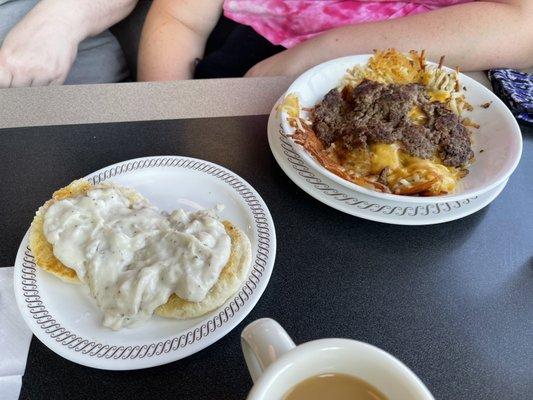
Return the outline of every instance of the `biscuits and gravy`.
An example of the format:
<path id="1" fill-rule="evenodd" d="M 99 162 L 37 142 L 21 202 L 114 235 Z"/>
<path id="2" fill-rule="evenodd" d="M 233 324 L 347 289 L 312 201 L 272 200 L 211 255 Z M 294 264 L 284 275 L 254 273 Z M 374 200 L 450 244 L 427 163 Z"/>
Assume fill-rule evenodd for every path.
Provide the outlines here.
<path id="1" fill-rule="evenodd" d="M 145 321 L 154 313 L 163 317 L 184 319 L 200 316 L 219 307 L 237 290 L 245 279 L 251 260 L 251 246 L 246 234 L 228 221 L 220 221 L 213 210 L 161 212 L 135 190 L 107 183 L 94 185 L 84 180 L 78 180 L 55 192 L 52 198 L 39 209 L 31 225 L 29 244 L 39 267 L 67 282 L 87 285 L 98 306 L 104 312 L 103 325 L 116 330 Z"/>

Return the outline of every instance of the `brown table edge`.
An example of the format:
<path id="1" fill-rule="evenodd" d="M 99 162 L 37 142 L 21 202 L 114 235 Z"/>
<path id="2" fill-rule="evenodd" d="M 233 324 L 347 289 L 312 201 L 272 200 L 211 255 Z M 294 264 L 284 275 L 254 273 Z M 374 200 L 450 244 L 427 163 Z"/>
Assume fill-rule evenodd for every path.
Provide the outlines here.
<path id="1" fill-rule="evenodd" d="M 238 116 L 268 114 L 276 101 L 286 90 L 294 78 L 290 77 L 269 77 L 267 78 L 238 78 L 160 82 L 56 86 L 32 88 L 0 89 L 0 129 L 21 127 L 138 121 Z"/>

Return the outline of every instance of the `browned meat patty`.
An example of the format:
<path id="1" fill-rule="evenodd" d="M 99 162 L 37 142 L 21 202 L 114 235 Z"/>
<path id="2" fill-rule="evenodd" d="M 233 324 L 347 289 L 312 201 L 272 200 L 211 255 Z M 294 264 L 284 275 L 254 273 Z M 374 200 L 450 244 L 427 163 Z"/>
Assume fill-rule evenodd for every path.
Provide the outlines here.
<path id="1" fill-rule="evenodd" d="M 460 121 L 459 117 L 441 103 L 431 102 L 425 93 L 423 86 L 416 84 L 383 84 L 365 79 L 361 84 L 352 89 L 346 88 L 341 92 L 333 88 L 314 109 L 312 113 L 313 129 L 321 141 L 327 145 L 340 140 L 348 150 L 374 143 L 390 143 L 398 141 L 409 154 L 423 158 L 429 158 L 436 154 L 441 157 L 445 165 L 458 167 L 465 165 L 473 155 L 469 131 Z M 414 124 L 407 115 L 416 104 L 427 114 L 427 122 L 423 125 Z"/>

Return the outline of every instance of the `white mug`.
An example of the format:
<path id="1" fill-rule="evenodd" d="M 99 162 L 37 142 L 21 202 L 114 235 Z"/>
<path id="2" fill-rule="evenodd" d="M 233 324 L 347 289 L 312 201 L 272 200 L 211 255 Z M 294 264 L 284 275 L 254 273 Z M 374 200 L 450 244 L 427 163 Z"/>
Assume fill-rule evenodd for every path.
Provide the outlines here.
<path id="1" fill-rule="evenodd" d="M 341 373 L 356 376 L 376 387 L 390 400 L 434 400 L 433 396 L 419 378 L 406 366 L 390 354 L 374 346 L 358 341 L 346 339 L 322 339 L 309 342 L 296 346 L 285 330 L 275 320 L 264 318 L 253 322 L 244 329 L 241 335 L 241 347 L 254 385 L 248 396 L 248 400 L 278 400 L 283 398 L 289 390 L 307 378 L 326 373 Z"/>

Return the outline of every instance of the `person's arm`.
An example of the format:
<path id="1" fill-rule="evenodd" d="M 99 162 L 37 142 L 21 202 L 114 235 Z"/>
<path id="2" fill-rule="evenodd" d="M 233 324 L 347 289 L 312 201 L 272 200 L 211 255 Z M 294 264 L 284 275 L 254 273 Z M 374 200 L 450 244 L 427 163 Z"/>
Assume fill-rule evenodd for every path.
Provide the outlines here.
<path id="1" fill-rule="evenodd" d="M 20 22 L 13 27 L 6 37 L 0 49 L 0 88 L 5 87 L 40 86 L 51 84 L 62 84 L 66 78 L 76 56 L 78 44 L 86 38 L 100 33 L 129 14 L 138 0 L 41 0 Z"/>
<path id="2" fill-rule="evenodd" d="M 492 2 L 482 1 L 456 5 L 425 13 L 391 20 L 342 27 L 334 29 L 267 59 L 257 64 L 248 71 L 247 76 L 284 75 L 294 75 L 326 60 L 348 55 L 371 53 L 373 49 L 395 48 L 404 51 L 425 49 L 429 60 L 438 60 L 441 55 L 445 55 L 445 64 L 451 67 L 460 66 L 463 71 L 479 70 L 497 67 L 523 68 L 533 66 L 533 0 L 501 0 Z"/>
<path id="3" fill-rule="evenodd" d="M 222 10 L 222 0 L 154 0 L 147 17 L 142 33 L 139 50 L 138 69 L 138 81 L 178 80 L 192 78 L 195 59 L 202 57 L 207 39 L 217 22 Z"/>

